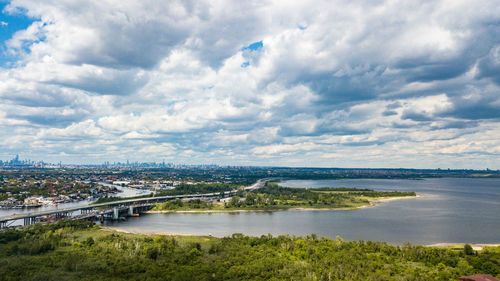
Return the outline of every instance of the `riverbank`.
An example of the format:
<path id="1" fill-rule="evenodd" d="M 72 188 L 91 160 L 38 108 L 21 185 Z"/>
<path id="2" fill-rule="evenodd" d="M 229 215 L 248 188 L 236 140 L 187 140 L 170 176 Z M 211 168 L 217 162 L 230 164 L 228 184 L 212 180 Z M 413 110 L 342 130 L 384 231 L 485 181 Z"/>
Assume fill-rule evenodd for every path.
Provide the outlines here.
<path id="1" fill-rule="evenodd" d="M 219 236 L 208 233 L 204 235 L 192 233 L 186 233 L 163 231 L 147 231 L 136 229 L 125 229 L 120 227 L 110 226 L 100 226 L 103 231 L 129 234 L 140 235 L 154 236 L 158 235 L 165 236 L 177 236 L 200 237 L 204 237 L 223 238 L 226 236 Z M 458 250 L 462 251 L 465 245 L 468 244 L 471 246 L 474 251 L 481 251 L 486 248 L 500 247 L 500 244 L 482 243 L 436 243 L 434 244 L 424 245 L 422 246 L 433 248 L 440 248 L 454 250 Z M 388 243 L 390 245 L 392 244 Z"/>
<path id="2" fill-rule="evenodd" d="M 352 207 L 342 207 L 338 208 L 332 207 L 303 207 L 295 206 L 275 208 L 265 208 L 243 209 L 201 209 L 179 210 L 156 210 L 144 212 L 147 214 L 176 213 L 229 213 L 252 212 L 264 212 L 287 211 L 293 210 L 308 211 L 316 211 L 349 210 L 354 210 L 368 208 L 373 207 L 381 203 L 399 200 L 410 199 L 414 199 L 431 196 L 428 194 L 417 194 L 414 196 L 386 197 L 369 199 L 369 203 L 365 205 L 358 206 Z"/>
<path id="3" fill-rule="evenodd" d="M 128 230 L 118 227 L 102 226 L 100 228 L 105 231 L 112 232 L 116 232 L 130 234 L 151 235 L 175 236 L 201 236 L 203 235 L 199 235 L 187 233 L 172 232 L 162 231 L 149 232 L 141 230 L 136 229 Z M 208 235 L 206 236 L 210 236 L 212 235 Z"/>
<path id="4" fill-rule="evenodd" d="M 387 197 L 379 198 L 375 199 L 370 202 L 370 205 L 364 206 L 362 206 L 356 209 L 366 208 L 375 206 L 380 203 L 388 202 L 392 201 L 410 199 L 414 199 L 426 197 L 430 197 L 432 195 L 428 194 L 417 194 L 415 196 L 411 196 L 391 197 Z"/>
<path id="5" fill-rule="evenodd" d="M 467 244 L 471 246 L 473 250 L 477 251 L 481 251 L 486 247 L 499 247 L 500 245 L 500 244 L 490 244 L 476 243 L 478 244 L 473 243 L 435 243 L 437 244 L 424 245 L 427 247 L 447 248 L 452 249 L 463 249 L 463 247 Z"/>

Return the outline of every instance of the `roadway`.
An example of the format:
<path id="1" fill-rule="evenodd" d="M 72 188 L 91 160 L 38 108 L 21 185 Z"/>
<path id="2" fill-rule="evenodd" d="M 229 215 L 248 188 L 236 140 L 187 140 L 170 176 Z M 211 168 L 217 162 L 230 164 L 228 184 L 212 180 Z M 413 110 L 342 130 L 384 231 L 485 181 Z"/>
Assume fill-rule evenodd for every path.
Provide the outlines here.
<path id="1" fill-rule="evenodd" d="M 259 189 L 263 187 L 268 180 L 264 179 L 261 179 L 259 180 L 255 183 L 249 186 L 244 188 L 245 190 L 250 191 Z"/>
<path id="2" fill-rule="evenodd" d="M 67 214 L 84 210 L 92 210 L 105 207 L 109 208 L 126 206 L 139 205 L 164 202 L 169 200 L 182 199 L 211 198 L 220 196 L 222 192 L 217 192 L 215 193 L 195 194 L 162 196 L 133 199 L 110 202 L 76 207 L 60 209 L 57 209 L 39 212 L 33 212 L 0 217 L 0 223 L 5 224 L 10 221 L 40 217 L 58 214 Z M 247 191 L 252 191 L 263 187 L 268 180 L 260 179 L 255 183 L 243 189 Z M 232 190 L 223 192 L 225 197 L 238 193 L 238 189 L 234 189 Z"/>

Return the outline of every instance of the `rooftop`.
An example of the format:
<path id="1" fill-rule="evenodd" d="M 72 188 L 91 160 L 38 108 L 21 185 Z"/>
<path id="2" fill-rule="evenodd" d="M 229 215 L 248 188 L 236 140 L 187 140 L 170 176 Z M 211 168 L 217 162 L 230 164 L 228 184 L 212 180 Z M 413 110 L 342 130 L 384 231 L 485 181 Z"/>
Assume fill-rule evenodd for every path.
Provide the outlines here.
<path id="1" fill-rule="evenodd" d="M 490 275 L 486 274 L 474 274 L 476 275 L 461 277 L 459 277 L 458 280 L 463 281 L 500 281 L 500 280 Z"/>

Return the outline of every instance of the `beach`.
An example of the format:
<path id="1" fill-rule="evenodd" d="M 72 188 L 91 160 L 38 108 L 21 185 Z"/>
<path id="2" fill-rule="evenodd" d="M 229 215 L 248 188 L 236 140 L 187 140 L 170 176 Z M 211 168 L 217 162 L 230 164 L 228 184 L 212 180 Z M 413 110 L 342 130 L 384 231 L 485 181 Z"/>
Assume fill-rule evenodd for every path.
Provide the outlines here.
<path id="1" fill-rule="evenodd" d="M 294 210 L 307 211 L 316 211 L 347 210 L 353 210 L 373 207 L 380 203 L 388 202 L 392 201 L 410 199 L 414 199 L 431 196 L 428 194 L 416 194 L 416 196 L 385 197 L 373 199 L 369 199 L 369 204 L 356 207 L 336 208 L 326 208 L 304 207 L 292 207 L 288 208 L 268 209 L 208 209 L 202 210 L 164 210 L 146 211 L 145 214 L 177 213 L 229 213 L 252 212 L 263 212 L 286 211 Z"/>

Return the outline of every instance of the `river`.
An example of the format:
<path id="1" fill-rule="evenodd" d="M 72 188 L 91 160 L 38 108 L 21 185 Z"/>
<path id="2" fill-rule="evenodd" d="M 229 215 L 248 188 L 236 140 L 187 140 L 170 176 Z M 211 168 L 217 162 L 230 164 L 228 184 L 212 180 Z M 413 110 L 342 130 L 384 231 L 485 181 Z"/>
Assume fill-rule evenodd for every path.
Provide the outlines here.
<path id="1" fill-rule="evenodd" d="M 233 233 L 242 233 L 248 235 L 278 234 L 306 235 L 314 233 L 318 235 L 334 238 L 338 235 L 346 240 L 371 240 L 386 241 L 392 244 L 400 244 L 407 242 L 418 244 L 431 244 L 445 242 L 482 243 L 500 243 L 500 179 L 462 178 L 433 178 L 424 180 L 374 179 L 344 180 L 294 180 L 282 182 L 280 185 L 294 187 L 355 187 L 382 190 L 414 191 L 428 196 L 418 198 L 385 202 L 369 208 L 354 210 L 282 211 L 270 212 L 216 213 L 186 214 L 152 214 L 130 218 L 126 221 L 108 224 L 132 232 L 158 232 L 185 233 L 199 235 L 227 236 Z"/>

